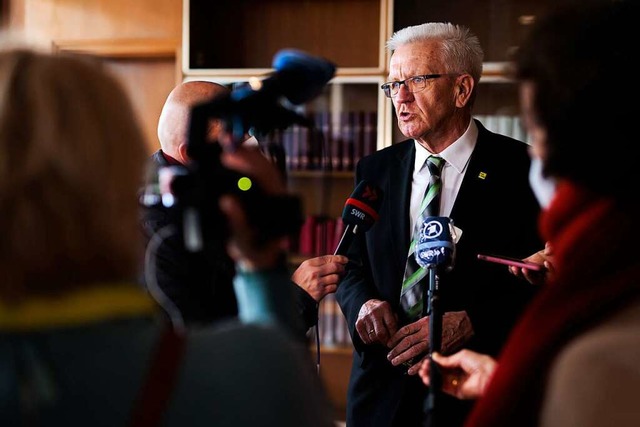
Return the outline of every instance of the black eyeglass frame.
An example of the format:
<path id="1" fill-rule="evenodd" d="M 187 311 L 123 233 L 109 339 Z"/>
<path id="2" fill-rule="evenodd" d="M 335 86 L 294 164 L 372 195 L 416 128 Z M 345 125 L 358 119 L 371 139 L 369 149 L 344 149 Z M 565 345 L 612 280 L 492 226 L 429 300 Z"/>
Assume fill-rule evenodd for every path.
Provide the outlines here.
<path id="1" fill-rule="evenodd" d="M 399 91 L 401 86 L 404 84 L 407 89 L 412 93 L 415 93 L 421 91 L 426 88 L 426 83 L 428 80 L 435 79 L 445 76 L 455 75 L 459 75 L 462 73 L 441 73 L 437 74 L 429 74 L 412 76 L 400 81 L 392 81 L 384 83 L 380 87 L 383 91 L 386 97 L 391 98 L 396 95 Z M 424 79 L 424 86 L 416 90 L 411 90 L 406 81 L 414 81 L 418 78 Z M 397 90 L 392 95 L 392 85 L 397 85 Z"/>

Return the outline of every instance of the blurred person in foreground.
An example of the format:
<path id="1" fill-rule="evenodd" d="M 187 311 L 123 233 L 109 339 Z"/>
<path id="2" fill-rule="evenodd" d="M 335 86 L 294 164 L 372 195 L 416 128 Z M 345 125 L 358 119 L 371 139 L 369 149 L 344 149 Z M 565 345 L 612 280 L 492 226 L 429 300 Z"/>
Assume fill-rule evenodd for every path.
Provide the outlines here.
<path id="1" fill-rule="evenodd" d="M 146 286 L 176 322 L 184 321 L 188 325 L 204 325 L 213 321 L 235 316 L 237 312 L 237 304 L 232 284 L 235 273 L 234 263 L 226 253 L 219 256 L 208 251 L 191 252 L 185 247 L 183 233 L 179 232 L 182 219 L 175 210 L 159 204 L 143 207 L 143 226 L 148 239 L 156 239 L 163 233 L 163 240 L 156 248 L 152 260 L 153 266 L 146 264 L 145 269 L 153 268 L 153 277 L 147 277 Z M 177 85 L 168 95 L 159 118 L 157 132 L 161 148 L 152 155 L 151 171 L 156 174 L 161 167 L 188 165 L 191 160 L 187 152 L 191 109 L 196 105 L 224 98 L 230 94 L 230 88 L 210 81 L 189 81 Z M 295 302 L 301 322 L 297 322 L 300 335 L 304 336 L 309 328 L 316 324 L 318 319 L 318 304 L 325 295 L 334 292 L 348 258 L 340 255 L 326 255 L 305 260 L 293 273 L 291 279 L 294 284 Z M 209 122 L 208 135 L 209 141 L 217 141 L 226 131 L 223 119 L 212 118 Z M 243 143 L 257 145 L 256 139 L 252 137 Z"/>
<path id="2" fill-rule="evenodd" d="M 144 140 L 128 98 L 116 80 L 97 65 L 79 57 L 55 56 L 16 46 L 0 51 L 0 227 L 3 231 L 0 254 L 0 426 L 153 426 L 332 426 L 332 415 L 305 347 L 293 339 L 285 325 L 290 321 L 290 305 L 275 303 L 268 307 L 248 307 L 260 316 L 244 316 L 244 322 L 231 322 L 178 335 L 159 312 L 157 305 L 136 282 L 143 243 L 140 239 L 138 193 L 147 156 Z M 290 292 L 289 276 L 278 245 L 247 245 L 235 248 L 234 257 L 246 266 L 235 277 L 246 290 L 282 296 Z M 222 159 L 232 165 L 246 163 L 268 191 L 281 192 L 284 187 L 268 159 L 242 149 Z M 240 237 L 248 230 L 236 227 Z"/>
<path id="3" fill-rule="evenodd" d="M 403 294 L 403 279 L 410 259 L 415 259 L 411 244 L 414 231 L 422 228 L 421 208 L 428 183 L 436 176 L 442 177 L 440 197 L 431 216 L 450 217 L 458 229 L 457 255 L 451 272 L 439 272 L 439 299 L 442 312 L 442 351 L 446 354 L 464 347 L 497 355 L 511 328 L 537 288 L 510 275 L 506 268 L 477 260 L 478 252 L 521 257 L 528 256 L 543 245 L 537 234 L 536 224 L 539 208 L 528 184 L 529 160 L 526 143 L 490 131 L 471 116 L 482 72 L 483 52 L 478 39 L 468 28 L 450 23 L 434 22 L 405 28 L 395 32 L 386 45 L 391 52 L 388 80 L 381 88 L 394 105 L 400 130 L 407 139 L 363 158 L 356 167 L 356 182 L 367 180 L 379 186 L 385 195 L 379 213 L 379 219 L 368 232 L 360 235 L 347 255 L 351 261 L 336 294 L 350 329 L 355 349 L 348 394 L 347 423 L 350 427 L 418 426 L 426 419 L 423 407 L 427 392 L 417 373 L 429 345 L 429 316 L 423 316 L 426 298 L 408 309 Z M 472 405 L 445 395 L 433 411 L 440 417 L 437 426 L 460 426 Z M 416 281 L 416 274 L 406 276 L 415 284 L 411 290 L 423 288 L 429 277 Z M 437 175 L 429 170 L 431 158 L 438 160 L 442 168 Z"/>
<path id="4" fill-rule="evenodd" d="M 640 410 L 636 393 L 640 387 L 640 267 L 639 232 L 640 202 L 637 189 L 640 183 L 636 171 L 639 152 L 634 105 L 639 96 L 638 87 L 621 78 L 620 71 L 634 69 L 635 30 L 640 13 L 638 1 L 601 1 L 594 4 L 563 8 L 538 21 L 517 53 L 515 61 L 523 118 L 532 140 L 531 157 L 540 167 L 532 167 L 531 184 L 544 209 L 540 219 L 540 232 L 553 248 L 554 274 L 521 318 L 498 360 L 467 350 L 445 358 L 434 354 L 434 360 L 442 367 L 444 391 L 464 399 L 479 398 L 467 426 L 536 426 L 561 427 L 604 426 L 628 427 L 640 425 Z M 427 384 L 429 365 L 425 363 L 419 372 Z"/>

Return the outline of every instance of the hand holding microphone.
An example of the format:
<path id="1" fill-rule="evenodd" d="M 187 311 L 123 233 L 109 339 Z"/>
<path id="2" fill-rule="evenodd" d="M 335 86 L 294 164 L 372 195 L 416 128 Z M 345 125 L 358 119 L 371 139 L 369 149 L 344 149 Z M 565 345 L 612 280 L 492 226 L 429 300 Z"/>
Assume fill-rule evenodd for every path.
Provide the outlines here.
<path id="1" fill-rule="evenodd" d="M 339 283 L 341 278 L 344 273 L 348 258 L 341 255 L 324 255 L 304 260 L 291 276 L 292 281 L 307 292 L 316 302 L 320 302 L 326 295 L 336 292 Z"/>

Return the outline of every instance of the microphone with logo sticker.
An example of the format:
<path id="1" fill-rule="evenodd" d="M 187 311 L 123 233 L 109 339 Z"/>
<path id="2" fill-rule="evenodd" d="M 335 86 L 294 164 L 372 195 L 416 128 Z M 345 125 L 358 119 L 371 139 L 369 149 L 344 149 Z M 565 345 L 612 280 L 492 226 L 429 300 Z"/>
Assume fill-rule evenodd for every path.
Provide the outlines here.
<path id="1" fill-rule="evenodd" d="M 417 242 L 414 254 L 417 263 L 428 271 L 428 284 L 422 284 L 424 300 L 423 311 L 423 317 L 429 316 L 429 343 L 428 352 L 430 367 L 429 377 L 430 381 L 429 391 L 424 403 L 424 410 L 427 415 L 427 425 L 432 425 L 436 415 L 436 409 L 440 404 L 440 389 L 442 382 L 442 377 L 439 367 L 431 358 L 431 353 L 441 351 L 442 331 L 442 312 L 440 304 L 438 272 L 450 272 L 454 267 L 456 249 L 455 242 L 457 241 L 456 230 L 451 219 L 447 217 L 435 216 L 430 216 L 425 218 L 421 225 L 419 238 Z"/>
<path id="2" fill-rule="evenodd" d="M 344 232 L 335 250 L 334 255 L 345 255 L 356 235 L 360 233 L 368 231 L 378 219 L 378 211 L 382 201 L 383 193 L 379 187 L 363 179 L 356 187 L 350 196 L 346 201 L 342 215 L 342 219 L 345 226 Z"/>
<path id="3" fill-rule="evenodd" d="M 414 255 L 417 263 L 424 268 L 435 268 L 439 271 L 452 271 L 455 261 L 456 248 L 455 244 L 456 238 L 456 233 L 452 220 L 448 217 L 434 216 L 430 216 L 425 218 L 421 226 L 419 239 L 416 244 Z"/>

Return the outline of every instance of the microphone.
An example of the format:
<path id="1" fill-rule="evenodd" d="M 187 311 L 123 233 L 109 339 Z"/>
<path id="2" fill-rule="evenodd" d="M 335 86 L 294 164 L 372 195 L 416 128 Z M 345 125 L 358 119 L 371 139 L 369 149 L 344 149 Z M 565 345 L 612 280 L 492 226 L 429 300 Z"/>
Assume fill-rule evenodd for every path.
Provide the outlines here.
<path id="1" fill-rule="evenodd" d="M 456 247 L 454 242 L 456 237 L 453 225 L 453 220 L 447 217 L 435 216 L 430 216 L 425 218 L 421 225 L 420 234 L 414 253 L 416 261 L 422 268 L 436 268 L 447 272 L 452 270 L 455 262 L 455 257 Z"/>
<path id="2" fill-rule="evenodd" d="M 342 220 L 346 226 L 343 234 L 335 250 L 334 255 L 345 255 L 353 240 L 356 234 L 368 231 L 371 227 L 378 219 L 378 211 L 383 198 L 382 190 L 376 185 L 363 180 L 356 187 L 349 198 L 346 201 L 342 215 Z"/>
<path id="3" fill-rule="evenodd" d="M 420 232 L 414 253 L 416 262 L 422 267 L 428 269 L 428 284 L 423 284 L 423 291 L 422 295 L 424 299 L 422 317 L 428 316 L 429 335 L 428 346 L 428 358 L 431 370 L 429 376 L 431 386 L 424 404 L 424 412 L 428 414 L 428 425 L 433 424 L 433 420 L 438 418 L 434 417 L 434 409 L 439 407 L 435 404 L 440 401 L 438 385 L 442 385 L 442 375 L 438 366 L 431 357 L 432 352 L 440 351 L 442 342 L 442 303 L 439 293 L 439 280 L 438 271 L 448 272 L 452 270 L 455 259 L 455 249 L 456 233 L 452 221 L 449 217 L 433 216 L 427 216 L 420 225 Z"/>
<path id="4" fill-rule="evenodd" d="M 191 113 L 190 140 L 206 140 L 208 118 L 215 117 L 225 120 L 236 141 L 242 140 L 243 135 L 251 129 L 257 134 L 267 134 L 275 129 L 284 129 L 293 124 L 298 124 L 305 127 L 314 127 L 313 120 L 301 115 L 284 103 L 285 98 L 290 104 L 296 105 L 304 103 L 317 97 L 335 74 L 336 68 L 335 64 L 323 58 L 310 55 L 297 49 L 284 49 L 275 54 L 272 64 L 275 71 L 262 80 L 252 78 L 247 84 L 235 89 L 228 95 L 193 107 Z M 188 154 L 193 158 L 190 152 L 198 149 L 190 143 L 188 147 Z"/>
<path id="5" fill-rule="evenodd" d="M 281 94 L 294 105 L 302 104 L 315 98 L 320 94 L 325 86 L 334 76 L 336 69 L 335 64 L 323 58 L 311 55 L 296 49 L 283 49 L 276 53 L 271 66 L 276 70 L 271 76 L 261 81 L 259 87 L 255 90 L 261 90 L 267 92 L 271 91 L 277 94 Z"/>

